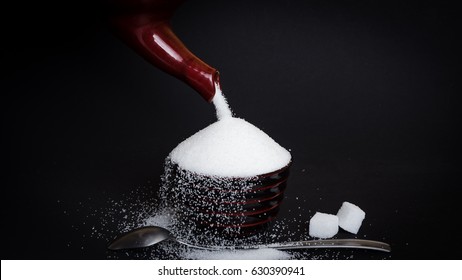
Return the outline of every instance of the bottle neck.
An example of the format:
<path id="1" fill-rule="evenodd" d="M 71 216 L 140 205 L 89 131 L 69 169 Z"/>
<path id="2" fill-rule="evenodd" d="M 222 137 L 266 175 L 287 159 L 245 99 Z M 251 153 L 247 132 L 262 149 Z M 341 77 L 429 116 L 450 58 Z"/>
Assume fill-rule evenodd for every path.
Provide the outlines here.
<path id="1" fill-rule="evenodd" d="M 124 11 L 120 10 L 112 15 L 112 22 L 116 32 L 122 40 L 144 58 L 151 63 L 162 70 L 176 77 L 189 85 L 197 91 L 207 102 L 211 102 L 215 93 L 215 84 L 219 84 L 219 74 L 217 70 L 208 65 L 193 54 L 187 48 L 173 32 L 170 25 L 170 20 L 174 12 L 182 1 L 163 0 L 157 1 L 153 0 L 147 1 L 135 0 L 115 0 L 119 5 L 120 3 L 130 5 Z"/>

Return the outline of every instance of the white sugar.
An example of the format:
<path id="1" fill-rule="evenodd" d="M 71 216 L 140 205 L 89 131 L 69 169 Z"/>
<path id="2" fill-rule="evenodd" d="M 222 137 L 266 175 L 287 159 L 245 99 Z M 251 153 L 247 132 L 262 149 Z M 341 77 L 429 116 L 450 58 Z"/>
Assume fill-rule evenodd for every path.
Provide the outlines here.
<path id="1" fill-rule="evenodd" d="M 173 219 L 173 213 L 172 213 L 168 210 L 164 209 L 160 209 L 159 212 L 152 216 L 147 217 L 145 221 L 143 221 L 142 226 L 159 226 L 167 229 L 171 229 L 175 221 Z"/>
<path id="2" fill-rule="evenodd" d="M 238 118 L 234 118 L 226 100 L 222 93 L 219 85 L 215 85 L 215 95 L 213 99 L 213 104 L 215 105 L 218 121 L 201 130 L 181 143 L 170 153 L 169 157 L 173 163 L 178 164 L 182 169 L 205 175 L 224 177 L 251 177 L 275 171 L 284 167 L 290 163 L 291 157 L 290 153 L 265 133 L 253 125 L 242 119 Z"/>
<path id="3" fill-rule="evenodd" d="M 270 249 L 264 248 L 265 249 L 245 250 L 224 250 L 216 251 L 196 250 L 192 250 L 185 253 L 184 257 L 188 259 L 203 260 L 287 260 L 292 258 L 290 253 L 274 249 Z"/>
<path id="4" fill-rule="evenodd" d="M 216 109 L 217 120 L 218 119 L 219 120 L 230 117 L 233 115 L 231 109 L 230 109 L 226 99 L 222 93 L 222 92 L 218 84 L 216 84 L 215 87 L 215 93 L 214 97 L 212 101 Z"/>
<path id="5" fill-rule="evenodd" d="M 338 233 L 339 221 L 338 217 L 334 215 L 317 212 L 310 220 L 309 229 L 309 235 L 313 237 L 324 238 L 330 238 L 334 236 Z"/>
<path id="6" fill-rule="evenodd" d="M 250 177 L 271 172 L 286 166 L 291 161 L 291 154 L 277 143 L 265 133 L 253 125 L 240 118 L 228 117 L 216 122 L 201 130 L 178 145 L 169 155 L 170 159 L 184 169 L 190 171 L 200 174 L 224 177 Z"/>
<path id="7" fill-rule="evenodd" d="M 343 203 L 337 214 L 339 221 L 339 226 L 343 229 L 351 233 L 357 234 L 365 217 L 365 212 L 357 206 L 351 203 L 347 202 L 343 202 Z"/>

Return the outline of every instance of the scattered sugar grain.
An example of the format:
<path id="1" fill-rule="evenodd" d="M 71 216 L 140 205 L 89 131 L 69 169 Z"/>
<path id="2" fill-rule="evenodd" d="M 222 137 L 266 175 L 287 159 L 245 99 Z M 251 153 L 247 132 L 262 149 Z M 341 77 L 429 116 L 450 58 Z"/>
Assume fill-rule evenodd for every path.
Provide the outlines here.
<path id="1" fill-rule="evenodd" d="M 155 214 L 152 216 L 146 218 L 142 223 L 143 226 L 158 226 L 162 227 L 166 229 L 171 229 L 174 223 L 174 221 L 172 218 L 172 213 L 166 210 L 160 210 L 160 212 Z"/>

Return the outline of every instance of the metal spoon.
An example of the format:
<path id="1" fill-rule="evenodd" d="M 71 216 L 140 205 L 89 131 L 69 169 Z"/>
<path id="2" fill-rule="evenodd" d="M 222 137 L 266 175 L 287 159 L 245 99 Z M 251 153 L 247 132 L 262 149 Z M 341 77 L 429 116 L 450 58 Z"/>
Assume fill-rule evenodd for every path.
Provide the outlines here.
<path id="1" fill-rule="evenodd" d="M 148 247 L 166 240 L 171 240 L 192 248 L 205 250 L 246 249 L 260 249 L 269 248 L 281 250 L 303 249 L 318 248 L 354 248 L 376 250 L 386 252 L 391 252 L 391 248 L 389 244 L 377 241 L 358 239 L 327 239 L 287 242 L 278 243 L 263 245 L 237 246 L 211 246 L 195 245 L 176 239 L 171 232 L 164 228 L 156 226 L 148 226 L 135 229 L 121 235 L 109 244 L 108 249 L 113 250 L 131 249 Z"/>

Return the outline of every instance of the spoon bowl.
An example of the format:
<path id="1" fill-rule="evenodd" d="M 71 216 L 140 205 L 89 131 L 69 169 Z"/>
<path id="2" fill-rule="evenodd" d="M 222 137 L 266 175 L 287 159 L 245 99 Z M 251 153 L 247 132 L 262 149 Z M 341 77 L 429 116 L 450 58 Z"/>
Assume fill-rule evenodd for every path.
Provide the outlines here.
<path id="1" fill-rule="evenodd" d="M 109 244 L 108 249 L 113 250 L 129 249 L 142 248 L 148 247 L 169 239 L 173 239 L 171 232 L 164 228 L 156 226 L 149 226 L 145 227 L 141 227 L 125 233 L 121 235 L 114 240 Z"/>

